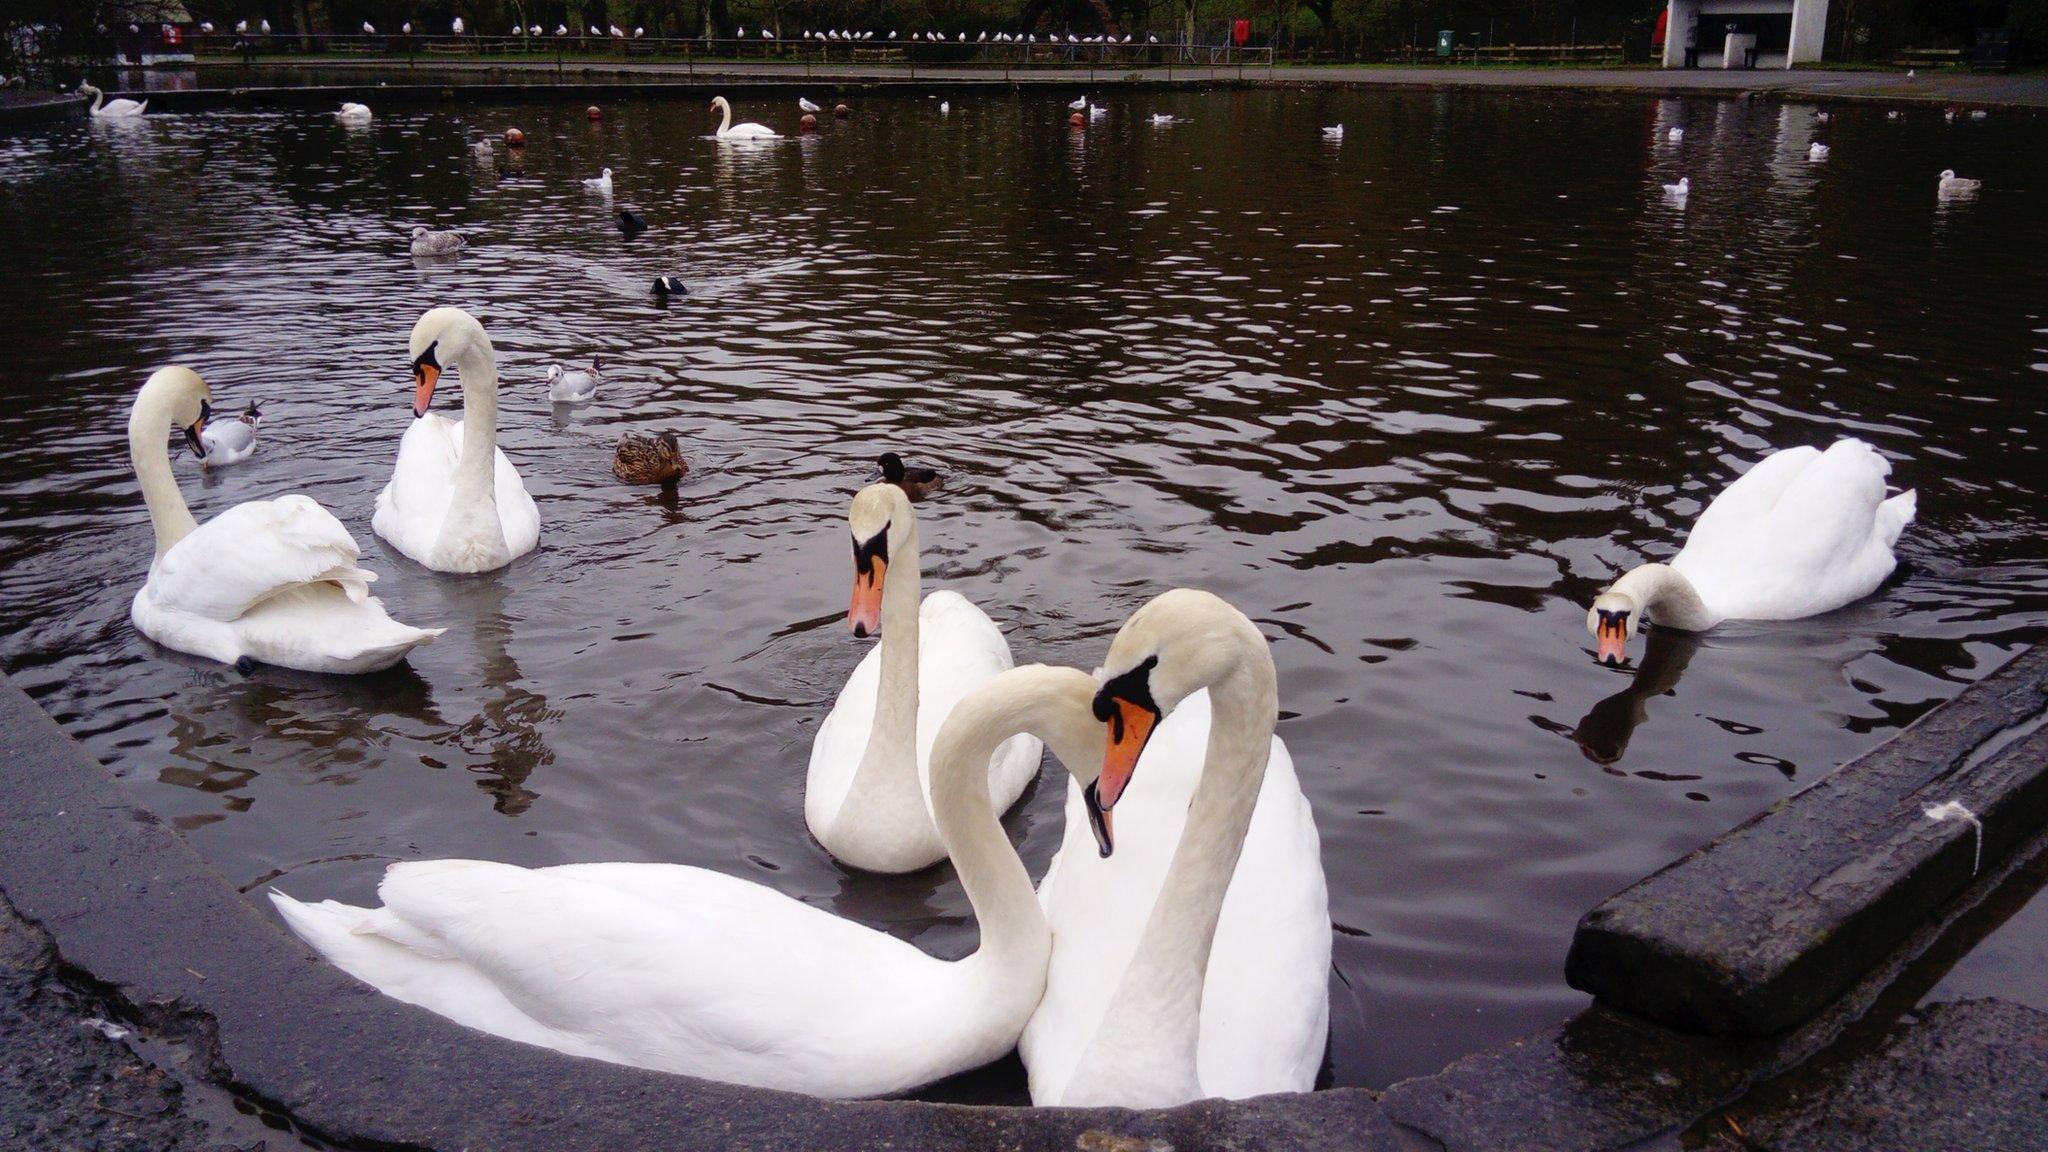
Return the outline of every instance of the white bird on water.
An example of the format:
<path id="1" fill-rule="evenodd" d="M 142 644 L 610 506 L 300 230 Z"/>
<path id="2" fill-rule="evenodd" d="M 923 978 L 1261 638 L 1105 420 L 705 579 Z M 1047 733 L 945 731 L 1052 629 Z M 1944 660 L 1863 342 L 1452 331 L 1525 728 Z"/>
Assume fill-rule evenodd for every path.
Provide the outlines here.
<path id="1" fill-rule="evenodd" d="M 1831 152 L 1828 145 L 1814 141 L 1809 148 L 1809 160 L 1816 162 L 1826 160 Z"/>
<path id="2" fill-rule="evenodd" d="M 1333 126 L 1326 126 L 1322 128 L 1322 136 L 1326 141 L 1335 142 L 1342 141 L 1344 134 L 1344 127 L 1341 123 Z"/>
<path id="3" fill-rule="evenodd" d="M 348 125 L 361 125 L 369 123 L 372 118 L 372 113 L 368 106 L 360 103 L 345 102 L 334 115 L 338 122 Z"/>
<path id="4" fill-rule="evenodd" d="M 239 417 L 225 420 L 210 420 L 204 426 L 200 436 L 206 452 L 201 457 L 201 466 L 208 469 L 238 463 L 250 457 L 255 451 L 257 432 L 263 417 L 258 403 L 253 400 Z"/>
<path id="5" fill-rule="evenodd" d="M 1662 186 L 1664 194 L 1682 204 L 1689 195 L 1690 186 L 1689 177 L 1682 177 L 1676 184 L 1666 184 Z"/>
<path id="6" fill-rule="evenodd" d="M 90 116 L 97 119 L 122 119 L 140 116 L 144 113 L 148 102 L 121 98 L 102 103 L 103 93 L 98 87 L 82 82 L 77 91 L 83 95 L 91 95 L 93 102 L 89 109 Z"/>
<path id="7" fill-rule="evenodd" d="M 601 194 L 607 196 L 611 195 L 613 189 L 612 178 L 612 170 L 606 166 L 598 177 L 582 180 L 583 187 L 588 191 Z"/>
<path id="8" fill-rule="evenodd" d="M 1175 122 L 1175 118 L 1171 114 L 1158 113 L 1150 115 L 1150 123 L 1154 126 L 1170 126 Z"/>
<path id="9" fill-rule="evenodd" d="M 1943 199 L 1973 197 L 1980 189 L 1983 182 L 1979 179 L 1958 177 L 1953 169 L 1946 169 L 1939 175 L 1938 196 Z"/>
<path id="10" fill-rule="evenodd" d="M 1682 127 L 1674 127 L 1669 130 L 1667 137 L 1670 142 L 1675 143 L 1681 142 L 1684 134 Z"/>
<path id="11" fill-rule="evenodd" d="M 1104 106 L 1091 105 L 1088 111 L 1091 120 L 1106 118 L 1107 114 L 1107 110 Z"/>
<path id="12" fill-rule="evenodd" d="M 566 367 L 559 363 L 550 366 L 548 371 L 549 397 L 552 403 L 582 403 L 593 399 L 601 382 L 602 361 L 601 356 L 594 356 L 588 369 Z"/>
<path id="13" fill-rule="evenodd" d="M 1070 111 L 1085 111 L 1089 106 L 1089 100 L 1085 94 L 1079 98 L 1069 103 L 1068 107 Z"/>
<path id="14" fill-rule="evenodd" d="M 800 97 L 798 103 L 801 111 L 808 113 L 816 113 L 820 111 L 820 106 L 816 104 L 804 97 Z"/>

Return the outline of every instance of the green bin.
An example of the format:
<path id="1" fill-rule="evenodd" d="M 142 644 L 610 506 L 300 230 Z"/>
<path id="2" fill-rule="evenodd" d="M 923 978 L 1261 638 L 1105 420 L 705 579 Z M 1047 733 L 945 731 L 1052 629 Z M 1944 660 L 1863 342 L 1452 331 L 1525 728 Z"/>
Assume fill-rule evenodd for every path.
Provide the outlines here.
<path id="1" fill-rule="evenodd" d="M 1454 45 L 1455 35 L 1454 30 L 1447 29 L 1438 31 L 1436 45 L 1436 55 L 1445 58 L 1451 57 L 1454 53 Z"/>

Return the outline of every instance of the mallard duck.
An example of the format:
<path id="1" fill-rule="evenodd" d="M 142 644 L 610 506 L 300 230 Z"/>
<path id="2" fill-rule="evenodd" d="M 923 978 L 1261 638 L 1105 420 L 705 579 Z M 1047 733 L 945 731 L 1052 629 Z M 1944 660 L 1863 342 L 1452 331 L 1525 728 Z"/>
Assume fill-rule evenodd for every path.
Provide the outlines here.
<path id="1" fill-rule="evenodd" d="M 665 431 L 651 438 L 629 433 L 622 434 L 615 455 L 612 470 L 622 481 L 638 484 L 671 484 L 687 472 L 688 466 L 681 456 L 677 438 L 673 432 Z"/>
<path id="2" fill-rule="evenodd" d="M 886 452 L 878 459 L 883 481 L 898 486 L 914 502 L 921 501 L 938 490 L 942 484 L 942 477 L 936 470 L 926 467 L 907 468 L 898 453 Z"/>

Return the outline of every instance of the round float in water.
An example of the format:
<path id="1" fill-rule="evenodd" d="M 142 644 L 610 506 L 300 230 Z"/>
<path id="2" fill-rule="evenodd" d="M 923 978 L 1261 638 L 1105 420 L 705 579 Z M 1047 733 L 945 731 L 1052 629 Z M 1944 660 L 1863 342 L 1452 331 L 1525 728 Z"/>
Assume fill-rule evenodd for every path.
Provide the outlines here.
<path id="1" fill-rule="evenodd" d="M 504 143 L 511 148 L 523 148 L 525 144 L 525 138 L 522 130 L 515 128 L 508 128 L 504 134 Z"/>

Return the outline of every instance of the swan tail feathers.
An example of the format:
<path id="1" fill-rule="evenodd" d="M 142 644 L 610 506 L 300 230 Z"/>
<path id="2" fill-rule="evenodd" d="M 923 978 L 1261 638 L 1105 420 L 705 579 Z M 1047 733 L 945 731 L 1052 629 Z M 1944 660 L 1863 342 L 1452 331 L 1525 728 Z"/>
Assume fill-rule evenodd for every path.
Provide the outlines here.
<path id="1" fill-rule="evenodd" d="M 1908 490 L 1885 500 L 1880 504 L 1877 525 L 1880 537 L 1887 548 L 1894 547 L 1906 527 L 1915 519 L 1917 511 L 1917 490 Z"/>

